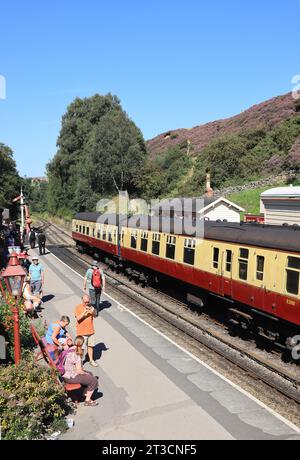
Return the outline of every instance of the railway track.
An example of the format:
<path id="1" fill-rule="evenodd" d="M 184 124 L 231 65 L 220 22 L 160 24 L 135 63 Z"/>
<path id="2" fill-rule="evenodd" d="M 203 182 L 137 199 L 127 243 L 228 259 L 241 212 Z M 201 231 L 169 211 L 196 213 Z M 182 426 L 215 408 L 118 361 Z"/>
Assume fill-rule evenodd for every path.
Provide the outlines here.
<path id="1" fill-rule="evenodd" d="M 106 277 L 109 288 L 109 294 L 122 303 L 164 332 L 169 332 L 186 346 L 188 344 L 194 353 L 198 348 L 198 355 L 202 358 L 205 354 L 210 361 L 218 360 L 230 376 L 239 375 L 241 379 L 249 378 L 253 380 L 252 386 L 258 388 L 272 389 L 273 393 L 274 409 L 278 405 L 289 403 L 293 421 L 300 426 L 300 383 L 299 366 L 282 363 L 278 355 L 269 354 L 264 351 L 256 349 L 254 343 L 245 342 L 241 339 L 229 336 L 227 329 L 206 315 L 199 315 L 187 309 L 187 304 L 164 293 L 151 288 L 144 289 L 128 281 L 124 275 L 117 275 L 109 270 L 106 265 L 102 264 L 106 272 Z M 71 235 L 54 224 L 41 220 L 42 227 L 46 230 L 48 238 L 48 247 L 52 253 L 76 271 L 83 275 L 90 264 L 92 257 L 78 254 Z M 284 398 L 279 404 L 277 396 Z"/>

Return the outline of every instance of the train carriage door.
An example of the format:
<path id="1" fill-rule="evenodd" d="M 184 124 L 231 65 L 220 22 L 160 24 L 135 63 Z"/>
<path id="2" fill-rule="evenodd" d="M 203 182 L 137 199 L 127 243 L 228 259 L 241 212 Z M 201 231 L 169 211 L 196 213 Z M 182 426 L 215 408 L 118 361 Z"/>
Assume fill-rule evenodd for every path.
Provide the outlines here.
<path id="1" fill-rule="evenodd" d="M 233 252 L 230 250 L 226 250 L 222 252 L 222 259 L 221 280 L 221 294 L 222 296 L 231 298 L 232 296 L 232 276 L 233 256 Z"/>

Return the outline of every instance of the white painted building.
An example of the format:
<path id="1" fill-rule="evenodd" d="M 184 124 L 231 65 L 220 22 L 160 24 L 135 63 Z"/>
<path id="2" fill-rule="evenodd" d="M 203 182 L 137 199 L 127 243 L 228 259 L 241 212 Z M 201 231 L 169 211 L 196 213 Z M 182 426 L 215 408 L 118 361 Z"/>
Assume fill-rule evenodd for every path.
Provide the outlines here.
<path id="1" fill-rule="evenodd" d="M 275 188 L 262 193 L 261 198 L 261 214 L 264 214 L 265 218 L 265 223 L 268 225 L 281 225 L 285 224 L 292 225 L 300 225 L 300 186 L 292 186 L 288 187 Z"/>
<path id="2" fill-rule="evenodd" d="M 210 197 L 212 198 L 196 199 L 198 198 L 186 199 L 181 198 L 170 200 L 164 200 L 152 208 L 152 213 L 157 216 L 181 218 L 186 217 L 186 218 L 201 219 L 208 221 L 224 221 L 237 223 L 241 223 L 241 213 L 246 211 L 244 209 L 223 197 Z"/>

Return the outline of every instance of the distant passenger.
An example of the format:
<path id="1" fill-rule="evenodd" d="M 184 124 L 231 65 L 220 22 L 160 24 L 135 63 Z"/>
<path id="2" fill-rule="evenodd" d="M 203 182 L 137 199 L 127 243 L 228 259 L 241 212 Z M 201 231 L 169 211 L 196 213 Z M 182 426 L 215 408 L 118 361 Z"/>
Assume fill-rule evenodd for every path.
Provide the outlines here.
<path id="1" fill-rule="evenodd" d="M 88 289 L 91 302 L 91 304 L 96 310 L 98 316 L 100 309 L 101 297 L 102 293 L 105 289 L 105 276 L 103 270 L 99 268 L 98 261 L 93 261 L 91 268 L 87 270 L 84 280 L 84 292 Z"/>
<path id="2" fill-rule="evenodd" d="M 45 255 L 46 251 L 46 236 L 44 232 L 40 232 L 39 234 L 38 232 L 38 236 L 39 254 L 41 255 Z"/>
<path id="3" fill-rule="evenodd" d="M 31 288 L 33 295 L 40 296 L 41 300 L 43 296 L 44 276 L 44 271 L 43 267 L 39 262 L 39 258 L 35 256 L 32 259 L 32 263 L 29 269 L 29 274 L 31 278 Z"/>
<path id="4" fill-rule="evenodd" d="M 29 241 L 31 249 L 34 249 L 36 245 L 36 233 L 34 229 L 32 229 L 29 235 Z"/>

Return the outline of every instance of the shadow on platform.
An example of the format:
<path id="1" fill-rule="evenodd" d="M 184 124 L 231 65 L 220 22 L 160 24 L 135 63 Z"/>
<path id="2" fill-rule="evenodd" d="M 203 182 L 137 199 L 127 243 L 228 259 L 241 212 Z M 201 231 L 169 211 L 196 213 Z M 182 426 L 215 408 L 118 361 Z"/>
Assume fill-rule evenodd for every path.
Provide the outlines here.
<path id="1" fill-rule="evenodd" d="M 104 301 L 100 303 L 99 313 L 107 309 L 111 308 L 112 304 L 108 301 Z"/>

